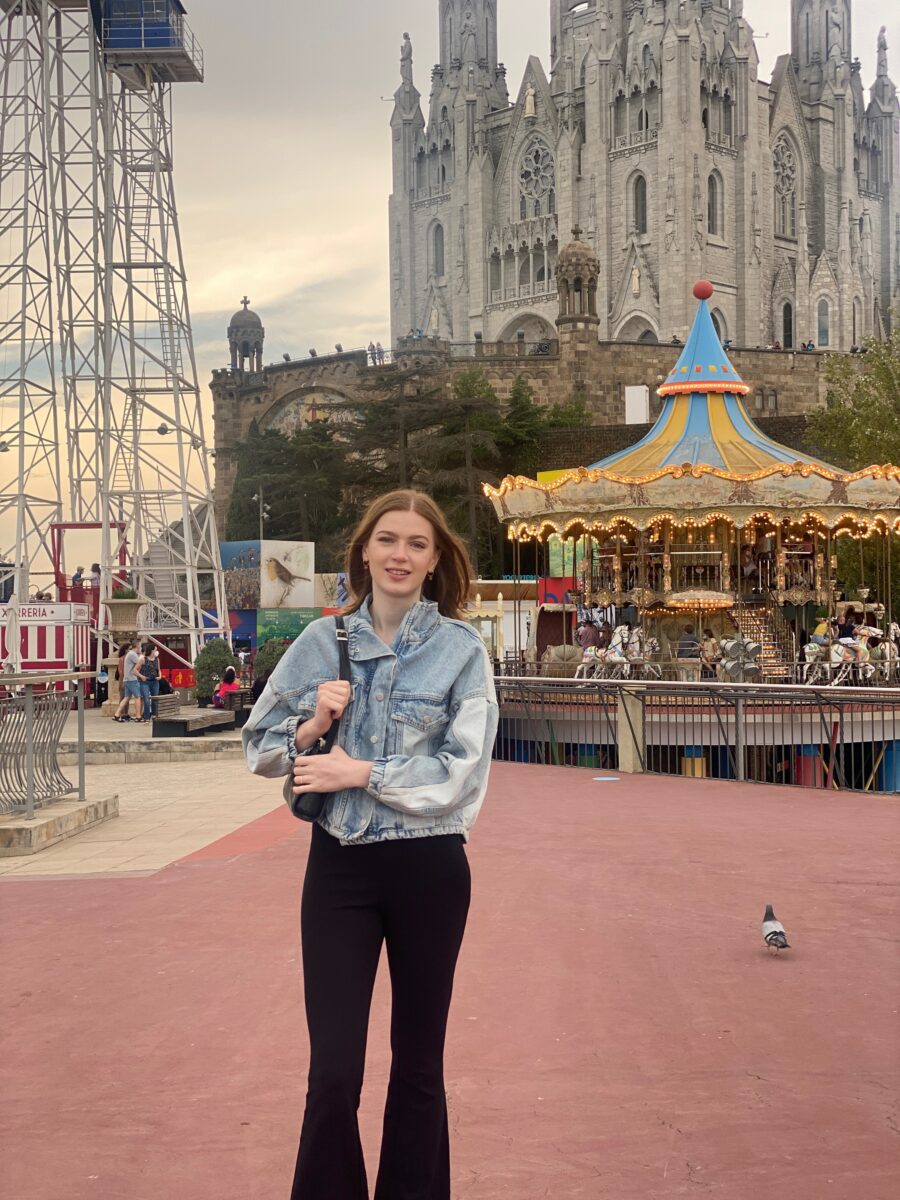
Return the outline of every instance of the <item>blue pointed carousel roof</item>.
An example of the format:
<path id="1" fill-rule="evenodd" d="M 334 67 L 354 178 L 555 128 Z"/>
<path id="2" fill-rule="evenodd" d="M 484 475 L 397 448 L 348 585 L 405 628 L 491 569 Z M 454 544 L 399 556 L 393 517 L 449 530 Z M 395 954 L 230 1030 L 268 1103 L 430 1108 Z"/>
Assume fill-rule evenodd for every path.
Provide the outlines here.
<path id="1" fill-rule="evenodd" d="M 593 464 L 591 469 L 609 470 L 620 477 L 640 478 L 667 466 L 702 465 L 718 468 L 735 475 L 747 475 L 781 464 L 805 463 L 828 467 L 818 460 L 773 441 L 758 428 L 745 409 L 742 399 L 750 390 L 729 361 L 714 327 L 707 303 L 713 292 L 713 284 L 702 280 L 693 287 L 698 306 L 691 332 L 679 359 L 658 392 L 664 401 L 660 416 L 648 434 L 635 445 Z"/>

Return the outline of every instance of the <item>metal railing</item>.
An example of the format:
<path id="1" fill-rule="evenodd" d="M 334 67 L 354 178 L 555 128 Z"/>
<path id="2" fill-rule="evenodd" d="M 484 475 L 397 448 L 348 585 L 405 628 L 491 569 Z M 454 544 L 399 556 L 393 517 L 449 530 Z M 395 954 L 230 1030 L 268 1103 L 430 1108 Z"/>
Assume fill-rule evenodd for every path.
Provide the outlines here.
<path id="1" fill-rule="evenodd" d="M 0 675 L 0 814 L 24 812 L 29 820 L 34 819 L 35 809 L 77 794 L 78 801 L 85 801 L 84 710 L 84 681 L 92 676 L 89 672 L 29 673 Z M 74 699 L 77 703 L 78 782 L 75 786 L 64 776 L 58 762 L 60 740 Z"/>
<path id="2" fill-rule="evenodd" d="M 732 685 L 697 683 L 554 680 L 543 678 L 497 678 L 500 720 L 494 755 L 498 760 L 811 787 L 891 793 L 900 792 L 900 691 L 884 689 L 835 689 L 782 685 Z"/>
<path id="3" fill-rule="evenodd" d="M 103 51 L 116 56 L 139 51 L 144 55 L 153 55 L 166 51 L 179 51 L 184 53 L 198 73 L 202 75 L 204 70 L 204 56 L 202 48 L 189 25 L 182 16 L 171 13 L 167 16 L 161 13 L 159 17 L 119 16 L 103 20 Z"/>

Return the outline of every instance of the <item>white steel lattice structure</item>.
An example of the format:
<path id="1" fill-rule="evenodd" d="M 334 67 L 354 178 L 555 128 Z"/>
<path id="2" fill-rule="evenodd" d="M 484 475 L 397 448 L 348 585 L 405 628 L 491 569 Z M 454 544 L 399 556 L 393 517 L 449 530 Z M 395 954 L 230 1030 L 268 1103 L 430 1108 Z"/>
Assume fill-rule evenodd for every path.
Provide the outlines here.
<path id="1" fill-rule="evenodd" d="M 59 448 L 53 324 L 54 293 L 51 208 L 48 181 L 48 91 L 52 59 L 49 49 L 48 6 L 46 0 L 0 0 L 0 236 L 0 549 L 0 584 L 26 598 L 30 581 L 43 588 L 52 576 L 51 525 L 61 517 Z"/>
<path id="2" fill-rule="evenodd" d="M 15 0 L 32 31 L 42 79 L 42 159 L 49 183 L 62 384 L 66 416 L 69 507 L 72 521 L 101 530 L 103 595 L 107 597 L 125 567 L 132 585 L 146 601 L 140 631 L 163 638 L 176 656 L 190 663 L 209 632 L 227 636 L 225 600 L 173 182 L 171 83 L 203 80 L 202 55 L 186 25 L 181 0 Z"/>

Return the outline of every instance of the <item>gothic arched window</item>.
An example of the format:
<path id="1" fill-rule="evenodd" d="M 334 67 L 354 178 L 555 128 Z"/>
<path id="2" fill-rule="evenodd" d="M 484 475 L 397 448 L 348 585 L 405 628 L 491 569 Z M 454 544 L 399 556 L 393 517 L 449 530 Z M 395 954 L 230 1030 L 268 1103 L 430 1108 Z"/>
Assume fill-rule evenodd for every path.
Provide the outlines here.
<path id="1" fill-rule="evenodd" d="M 530 145 L 523 158 L 519 181 L 522 209 L 531 210 L 536 216 L 549 211 L 550 197 L 554 195 L 555 183 L 555 169 L 553 157 L 548 149 L 541 143 L 535 142 Z"/>
<path id="2" fill-rule="evenodd" d="M 773 153 L 774 188 L 775 194 L 775 231 L 778 236 L 796 238 L 797 194 L 797 166 L 795 153 L 783 134 L 778 138 Z"/>
<path id="3" fill-rule="evenodd" d="M 793 308 L 790 302 L 785 302 L 782 311 L 782 345 L 784 350 L 788 350 L 793 348 L 794 341 L 793 326 Z"/>
<path id="4" fill-rule="evenodd" d="M 433 274 L 439 277 L 444 275 L 445 271 L 445 251 L 444 253 L 445 242 L 443 226 L 440 224 L 436 224 L 433 231 Z"/>
<path id="5" fill-rule="evenodd" d="M 829 346 L 830 320 L 830 313 L 828 300 L 824 298 L 819 300 L 817 308 L 817 344 L 820 348 Z"/>
<path id="6" fill-rule="evenodd" d="M 714 171 L 708 178 L 707 213 L 707 229 L 709 235 L 722 237 L 722 230 L 720 216 L 721 196 L 722 190 L 719 178 Z"/>
<path id="7" fill-rule="evenodd" d="M 645 177 L 641 174 L 637 174 L 634 178 L 631 190 L 631 224 L 634 231 L 640 235 L 646 234 L 648 229 L 647 218 L 647 185 Z"/>

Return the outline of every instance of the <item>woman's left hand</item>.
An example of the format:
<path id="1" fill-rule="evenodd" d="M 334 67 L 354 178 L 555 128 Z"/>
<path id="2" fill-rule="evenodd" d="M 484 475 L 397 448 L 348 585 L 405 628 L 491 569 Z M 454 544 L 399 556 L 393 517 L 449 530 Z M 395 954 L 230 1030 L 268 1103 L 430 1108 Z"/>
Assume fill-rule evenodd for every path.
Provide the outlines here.
<path id="1" fill-rule="evenodd" d="M 329 754 L 299 757 L 295 760 L 293 772 L 293 794 L 299 795 L 311 792 L 331 793 L 350 788 L 367 788 L 371 775 L 372 763 L 350 758 L 342 748 L 335 746 Z"/>

